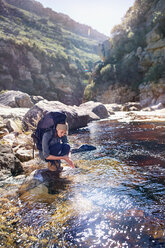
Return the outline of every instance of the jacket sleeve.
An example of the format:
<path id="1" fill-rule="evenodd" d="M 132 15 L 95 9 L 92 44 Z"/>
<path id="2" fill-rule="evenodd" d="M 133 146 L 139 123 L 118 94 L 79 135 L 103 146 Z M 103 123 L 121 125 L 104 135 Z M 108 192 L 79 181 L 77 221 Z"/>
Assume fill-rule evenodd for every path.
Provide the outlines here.
<path id="1" fill-rule="evenodd" d="M 42 152 L 45 159 L 50 155 L 51 155 L 50 152 L 49 147 L 49 143 L 52 136 L 51 132 L 45 132 L 42 139 Z"/>

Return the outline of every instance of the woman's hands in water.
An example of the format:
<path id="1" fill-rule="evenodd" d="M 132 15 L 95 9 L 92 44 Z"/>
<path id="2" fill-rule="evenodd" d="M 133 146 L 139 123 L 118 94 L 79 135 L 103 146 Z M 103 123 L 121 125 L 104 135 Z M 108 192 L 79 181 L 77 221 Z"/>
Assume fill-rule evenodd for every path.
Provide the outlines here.
<path id="1" fill-rule="evenodd" d="M 72 168 L 75 168 L 74 164 L 73 163 L 73 162 L 69 156 L 63 156 L 62 159 L 66 161 Z"/>

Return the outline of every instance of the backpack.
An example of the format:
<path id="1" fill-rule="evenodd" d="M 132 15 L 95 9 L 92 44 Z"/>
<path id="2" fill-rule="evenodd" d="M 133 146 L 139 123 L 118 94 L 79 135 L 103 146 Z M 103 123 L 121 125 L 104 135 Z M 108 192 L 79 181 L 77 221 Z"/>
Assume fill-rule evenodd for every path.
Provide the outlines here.
<path id="1" fill-rule="evenodd" d="M 38 123 L 35 131 L 33 132 L 32 136 L 33 142 L 34 140 L 33 153 L 33 159 L 34 157 L 34 152 L 35 146 L 40 151 L 42 151 L 42 138 L 45 132 L 52 130 L 54 130 L 55 131 L 57 124 L 65 124 L 66 122 L 66 117 L 67 117 L 65 113 L 63 112 L 57 111 L 59 112 L 48 112 L 42 117 Z"/>

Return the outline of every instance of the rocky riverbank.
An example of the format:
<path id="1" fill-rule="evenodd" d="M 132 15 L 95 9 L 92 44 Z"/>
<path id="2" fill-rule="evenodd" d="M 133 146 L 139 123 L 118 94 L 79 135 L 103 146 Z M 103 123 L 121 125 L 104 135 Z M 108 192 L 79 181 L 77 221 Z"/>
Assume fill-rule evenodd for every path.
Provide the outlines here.
<path id="1" fill-rule="evenodd" d="M 35 160 L 33 157 L 33 144 L 31 136 L 32 131 L 35 127 L 41 115 L 47 111 L 62 110 L 66 112 L 69 125 L 70 131 L 85 127 L 92 121 L 98 121 L 101 119 L 109 119 L 118 122 L 132 122 L 136 121 L 141 122 L 153 121 L 158 122 L 165 122 L 165 108 L 159 109 L 159 106 L 142 109 L 141 108 L 139 103 L 128 103 L 124 105 L 120 104 L 104 104 L 97 102 L 92 102 L 92 101 L 81 104 L 79 107 L 75 106 L 69 106 L 57 101 L 48 101 L 40 97 L 33 97 L 21 92 L 9 91 L 0 94 L 0 173 L 1 177 L 0 182 L 1 186 L 5 185 L 6 183 L 10 185 L 15 185 L 15 191 L 20 183 L 25 180 L 27 176 L 35 170 L 41 168 L 46 168 L 46 164 L 37 158 L 37 151 L 35 151 Z M 77 148 L 75 145 L 73 148 Z M 3 191 L 1 188 L 1 194 Z M 12 191 L 13 193 L 13 186 Z"/>

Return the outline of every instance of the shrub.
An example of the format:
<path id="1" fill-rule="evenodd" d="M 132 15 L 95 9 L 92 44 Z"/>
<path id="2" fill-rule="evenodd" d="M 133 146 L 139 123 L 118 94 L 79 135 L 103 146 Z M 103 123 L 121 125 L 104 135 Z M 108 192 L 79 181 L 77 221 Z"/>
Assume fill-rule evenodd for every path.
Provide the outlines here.
<path id="1" fill-rule="evenodd" d="M 114 65 L 108 64 L 107 65 L 101 68 L 100 73 L 101 76 L 103 81 L 107 81 L 113 78 L 114 77 L 114 73 L 113 66 Z"/>
<path id="2" fill-rule="evenodd" d="M 146 73 L 144 78 L 144 82 L 152 81 L 157 82 L 159 78 L 161 78 L 163 74 L 165 69 L 164 70 L 164 65 L 162 64 L 157 64 L 149 68 L 148 72 Z"/>
<path id="3" fill-rule="evenodd" d="M 89 100 L 93 99 L 94 95 L 94 91 L 95 83 L 93 82 L 87 86 L 84 91 L 84 97 L 86 101 L 91 101 Z"/>

